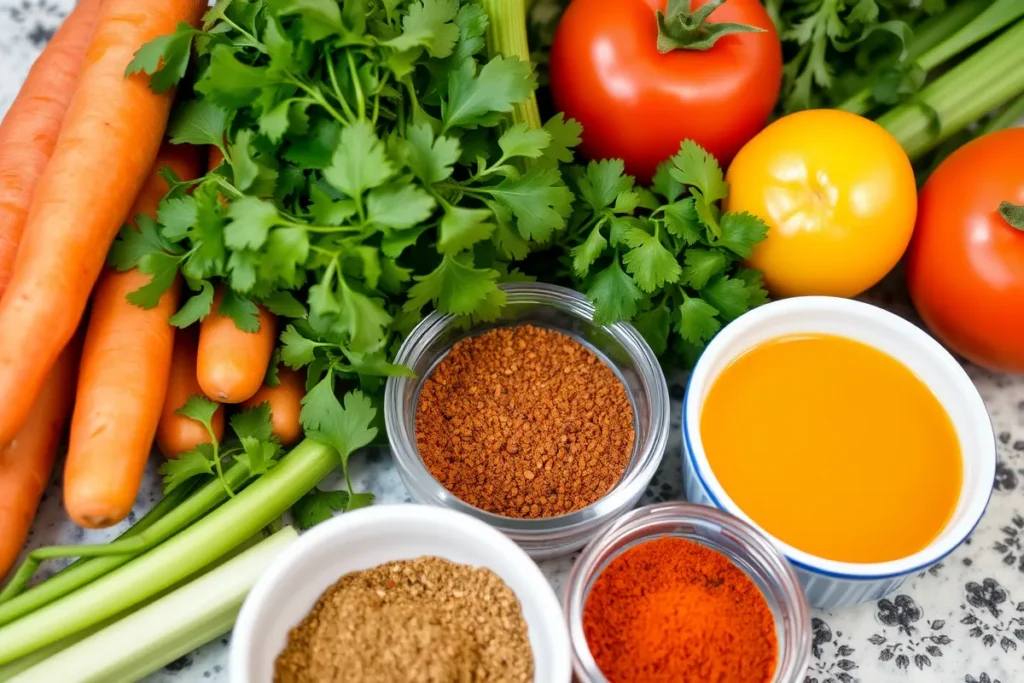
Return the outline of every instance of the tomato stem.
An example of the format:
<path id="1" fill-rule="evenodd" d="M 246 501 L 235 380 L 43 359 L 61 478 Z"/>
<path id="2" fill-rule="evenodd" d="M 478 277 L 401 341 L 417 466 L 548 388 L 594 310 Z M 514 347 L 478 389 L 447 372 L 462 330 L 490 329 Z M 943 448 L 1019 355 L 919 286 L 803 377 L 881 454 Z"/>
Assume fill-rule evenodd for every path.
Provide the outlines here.
<path id="1" fill-rule="evenodd" d="M 765 32 L 762 28 L 736 23 L 708 23 L 707 19 L 726 0 L 711 0 L 695 11 L 691 11 L 691 0 L 669 0 L 666 12 L 656 10 L 656 15 L 659 33 L 657 43 L 658 52 L 665 54 L 678 49 L 705 51 L 711 49 L 718 40 L 725 35 L 740 33 Z"/>
<path id="2" fill-rule="evenodd" d="M 1024 206 L 1019 205 L 1015 205 L 1007 201 L 1003 201 L 999 206 L 998 210 L 1000 214 L 1013 228 L 1024 231 Z"/>

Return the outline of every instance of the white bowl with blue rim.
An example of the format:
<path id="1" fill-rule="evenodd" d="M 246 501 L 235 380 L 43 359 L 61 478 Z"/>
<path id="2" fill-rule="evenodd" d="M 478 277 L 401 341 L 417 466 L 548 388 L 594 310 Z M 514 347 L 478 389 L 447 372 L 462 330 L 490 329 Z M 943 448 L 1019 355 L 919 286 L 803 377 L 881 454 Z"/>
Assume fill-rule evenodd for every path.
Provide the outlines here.
<path id="1" fill-rule="evenodd" d="M 703 447 L 699 426 L 704 401 L 715 379 L 735 359 L 752 348 L 773 339 L 794 334 L 828 334 L 849 338 L 876 348 L 903 363 L 927 385 L 950 415 L 960 444 L 963 464 L 962 488 L 954 513 L 938 536 L 922 550 L 899 560 L 865 564 L 833 561 L 811 555 L 768 535 L 793 565 L 810 605 L 822 608 L 844 606 L 877 600 L 899 588 L 905 581 L 943 559 L 967 538 L 983 515 L 991 495 L 996 463 L 996 444 L 991 422 L 982 398 L 962 367 L 940 344 L 918 327 L 890 312 L 862 302 L 832 297 L 801 297 L 771 302 L 751 311 L 729 324 L 708 344 L 692 371 L 683 404 L 683 476 L 687 500 L 725 510 L 760 528 L 732 499 L 714 475 Z M 879 472 L 879 485 L 884 485 L 885 472 Z"/>

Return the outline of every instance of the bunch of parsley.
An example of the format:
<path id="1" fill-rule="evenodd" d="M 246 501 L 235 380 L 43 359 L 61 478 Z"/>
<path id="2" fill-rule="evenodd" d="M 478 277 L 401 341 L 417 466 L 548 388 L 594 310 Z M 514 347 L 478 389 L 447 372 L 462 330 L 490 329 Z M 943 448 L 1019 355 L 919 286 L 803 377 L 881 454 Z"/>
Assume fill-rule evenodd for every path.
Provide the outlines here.
<path id="1" fill-rule="evenodd" d="M 335 386 L 341 380 L 379 394 L 382 377 L 408 371 L 389 363 L 390 351 L 428 308 L 485 319 L 495 316 L 505 300 L 499 282 L 518 275 L 508 266 L 564 230 L 574 197 L 559 172 L 579 140 L 579 126 L 555 116 L 540 129 L 512 123 L 513 108 L 531 97 L 537 85 L 530 62 L 484 54 L 488 17 L 480 3 L 450 0 L 220 0 L 197 30 L 185 25 L 142 48 L 128 70 L 147 72 L 153 89 L 191 88 L 180 100 L 168 132 L 173 143 L 216 146 L 225 162 L 197 181 L 186 182 L 167 174 L 172 190 L 159 206 L 158 221 L 140 220 L 139 231 L 125 229 L 111 252 L 111 263 L 121 269 L 136 267 L 152 276 L 152 282 L 130 296 L 133 303 L 151 308 L 180 272 L 193 293 L 171 320 L 183 328 L 209 315 L 217 282 L 227 284 L 220 310 L 245 330 L 256 330 L 258 302 L 286 320 L 280 357 L 291 368 L 307 367 L 308 389 L 301 418 L 307 433 L 328 438 L 343 414 Z"/>
<path id="2" fill-rule="evenodd" d="M 767 227 L 760 219 L 747 213 L 722 213 L 718 205 L 729 190 L 717 161 L 694 142 L 687 140 L 676 155 L 659 167 L 650 189 L 636 186 L 632 177 L 624 174 L 621 160 L 608 160 L 570 169 L 567 175 L 579 199 L 566 232 L 558 238 L 564 254 L 562 273 L 595 304 L 597 321 L 606 324 L 628 319 L 639 329 L 656 353 L 671 364 L 689 367 L 704 346 L 724 324 L 768 300 L 759 271 L 743 267 L 740 262 L 767 233 Z"/>

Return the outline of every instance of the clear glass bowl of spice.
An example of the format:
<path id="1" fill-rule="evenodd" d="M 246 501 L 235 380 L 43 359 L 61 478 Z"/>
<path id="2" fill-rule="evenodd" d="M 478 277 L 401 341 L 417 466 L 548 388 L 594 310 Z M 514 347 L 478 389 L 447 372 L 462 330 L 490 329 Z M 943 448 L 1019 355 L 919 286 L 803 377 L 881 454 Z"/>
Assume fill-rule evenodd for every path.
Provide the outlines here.
<path id="1" fill-rule="evenodd" d="M 497 320 L 474 325 L 457 316 L 432 313 L 408 335 L 394 362 L 410 368 L 415 376 L 388 378 L 384 409 L 388 435 L 400 476 L 413 500 L 465 512 L 498 528 L 536 559 L 564 555 L 582 547 L 603 525 L 634 506 L 660 464 L 668 440 L 670 408 L 666 379 L 652 351 L 636 328 L 623 322 L 605 326 L 594 322 L 594 307 L 583 295 L 563 287 L 534 283 L 503 284 L 506 301 Z"/>
<path id="2" fill-rule="evenodd" d="M 652 683 L 658 681 L 743 681 L 747 683 L 801 683 L 811 654 L 812 635 L 809 609 L 794 570 L 765 536 L 744 521 L 711 507 L 673 502 L 641 507 L 622 516 L 597 535 L 575 562 L 566 587 L 564 607 L 570 633 L 574 672 L 579 683 Z"/>

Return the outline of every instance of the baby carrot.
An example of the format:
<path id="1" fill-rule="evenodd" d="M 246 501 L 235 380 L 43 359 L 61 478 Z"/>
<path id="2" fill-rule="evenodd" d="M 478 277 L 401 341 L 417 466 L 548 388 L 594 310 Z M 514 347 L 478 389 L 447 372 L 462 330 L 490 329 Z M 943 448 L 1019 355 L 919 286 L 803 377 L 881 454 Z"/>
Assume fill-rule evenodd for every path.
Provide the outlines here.
<path id="1" fill-rule="evenodd" d="M 220 313 L 221 292 L 217 291 L 210 314 L 200 324 L 197 360 L 197 378 L 206 396 L 215 401 L 226 403 L 240 403 L 250 398 L 259 390 L 265 376 L 276 340 L 277 324 L 276 317 L 263 307 L 259 305 L 259 330 L 251 333 L 239 330 L 233 319 Z"/>
<path id="2" fill-rule="evenodd" d="M 196 376 L 197 334 L 194 328 L 177 331 L 171 363 L 171 372 L 156 435 L 157 447 L 166 458 L 173 459 L 203 443 L 210 443 L 210 435 L 200 422 L 176 413 L 192 395 L 199 395 L 203 393 Z M 223 407 L 218 407 L 211 421 L 215 437 L 219 440 L 223 438 L 225 420 Z"/>
<path id="3" fill-rule="evenodd" d="M 301 401 L 305 394 L 305 374 L 281 366 L 278 371 L 279 384 L 275 386 L 263 385 L 255 395 L 243 404 L 246 408 L 257 406 L 265 402 L 270 402 L 272 430 L 284 446 L 288 446 L 298 441 L 303 433 L 299 419 L 301 408 Z"/>
<path id="4" fill-rule="evenodd" d="M 156 307 L 146 310 L 131 304 L 126 296 L 147 283 L 151 277 L 133 269 L 123 272 L 105 270 L 95 290 L 82 355 L 64 479 L 65 506 L 72 519 L 84 527 L 106 527 L 126 517 L 135 500 L 154 437 L 168 385 L 175 330 L 167 320 L 177 309 L 180 287 L 177 281 L 161 298 Z M 164 145 L 130 214 L 155 216 L 158 203 L 169 189 L 158 173 L 167 166 L 183 179 L 195 178 L 200 172 L 199 152 L 195 147 Z"/>

